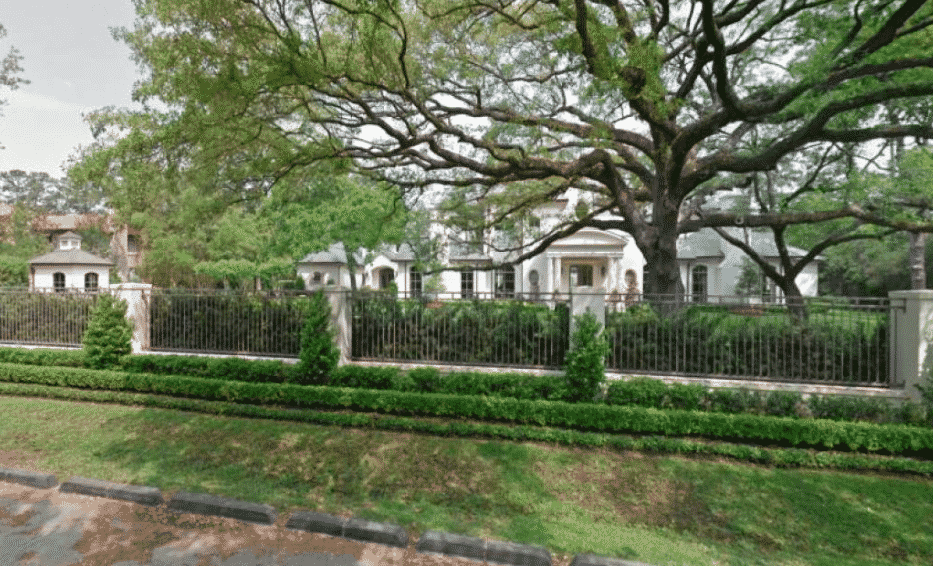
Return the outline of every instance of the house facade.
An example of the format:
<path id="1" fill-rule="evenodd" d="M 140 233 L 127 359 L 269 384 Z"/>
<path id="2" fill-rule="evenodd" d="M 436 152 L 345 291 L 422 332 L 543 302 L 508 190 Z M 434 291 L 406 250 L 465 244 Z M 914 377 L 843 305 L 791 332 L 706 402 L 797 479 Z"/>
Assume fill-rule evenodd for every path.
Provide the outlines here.
<path id="1" fill-rule="evenodd" d="M 74 291 L 96 292 L 102 288 L 110 288 L 109 274 L 114 262 L 87 252 L 81 249 L 81 236 L 74 232 L 69 231 L 59 235 L 56 239 L 56 249 L 52 252 L 30 259 L 29 287 L 31 291 L 46 291 L 53 290 L 57 292 Z"/>
<path id="2" fill-rule="evenodd" d="M 554 298 L 570 294 L 603 294 L 616 301 L 642 293 L 646 270 L 650 268 L 629 234 L 619 231 L 586 228 L 552 243 L 539 255 L 521 262 L 512 262 L 519 254 L 515 251 L 499 251 L 514 246 L 502 245 L 502 235 L 491 234 L 489 238 L 468 238 L 435 222 L 426 237 L 432 240 L 440 254 L 435 258 L 445 270 L 435 274 L 421 271 L 415 253 L 408 245 L 387 247 L 369 256 L 374 258 L 364 264 L 362 256 L 357 258 L 356 287 L 361 288 L 384 289 L 395 288 L 402 297 L 436 292 L 463 298 Z M 683 286 L 688 295 L 699 301 L 712 296 L 735 295 L 748 259 L 742 250 L 730 244 L 710 228 L 682 236 L 678 240 L 678 258 Z M 309 288 L 331 285 L 350 287 L 350 277 L 342 244 L 337 243 L 326 251 L 306 256 L 298 264 L 298 271 Z M 776 247 L 768 234 L 735 229 L 734 234 L 743 238 L 773 265 L 779 265 Z M 541 208 L 538 221 L 543 232 L 553 228 L 571 208 L 567 201 L 556 201 Z M 819 266 L 814 262 L 796 278 L 804 296 L 816 295 Z M 756 292 L 756 300 L 773 300 L 780 297 L 780 290 L 767 280 L 761 279 L 761 293 Z M 792 255 L 803 256 L 805 251 L 791 248 Z"/>

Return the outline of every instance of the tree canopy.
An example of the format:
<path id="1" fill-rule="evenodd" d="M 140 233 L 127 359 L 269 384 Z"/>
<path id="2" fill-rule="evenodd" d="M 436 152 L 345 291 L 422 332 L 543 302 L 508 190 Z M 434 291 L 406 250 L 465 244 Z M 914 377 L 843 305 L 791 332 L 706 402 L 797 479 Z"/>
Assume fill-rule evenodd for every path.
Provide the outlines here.
<path id="1" fill-rule="evenodd" d="M 933 91 L 933 4 L 920 0 L 732 0 L 442 0 L 136 0 L 138 24 L 118 33 L 150 75 L 135 90 L 136 99 L 153 104 L 141 114 L 110 110 L 95 116 L 98 132 L 122 126 L 129 134 L 88 150 L 86 161 L 103 173 L 119 161 L 129 184 L 131 155 L 171 172 L 184 171 L 217 194 L 248 196 L 325 161 L 340 160 L 359 173 L 400 188 L 409 203 L 434 190 L 456 190 L 463 207 L 475 206 L 491 213 L 473 215 L 480 229 L 523 213 L 574 188 L 591 203 L 539 238 L 518 259 L 540 252 L 550 243 L 585 226 L 628 231 L 652 267 L 645 285 L 649 293 L 676 293 L 680 282 L 676 260 L 676 236 L 706 226 L 782 226 L 844 218 L 886 222 L 878 213 L 844 200 L 822 210 L 716 211 L 705 205 L 710 196 L 748 186 L 758 175 L 798 161 L 801 155 L 828 144 L 866 145 L 885 140 L 931 138 L 930 102 Z"/>

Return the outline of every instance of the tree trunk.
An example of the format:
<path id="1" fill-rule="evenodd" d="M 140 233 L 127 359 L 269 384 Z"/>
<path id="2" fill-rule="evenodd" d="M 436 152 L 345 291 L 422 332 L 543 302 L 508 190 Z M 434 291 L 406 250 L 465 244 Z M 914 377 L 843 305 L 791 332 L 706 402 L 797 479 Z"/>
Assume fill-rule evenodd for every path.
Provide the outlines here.
<path id="1" fill-rule="evenodd" d="M 785 277 L 777 281 L 777 283 L 784 293 L 786 303 L 791 320 L 796 324 L 802 324 L 806 322 L 808 318 L 808 311 L 802 294 L 792 277 Z"/>
<path id="2" fill-rule="evenodd" d="M 351 291 L 355 293 L 357 289 L 355 277 L 356 273 L 356 263 L 352 253 L 348 252 L 347 255 L 347 267 L 349 275 Z"/>
<path id="3" fill-rule="evenodd" d="M 916 290 L 921 290 L 926 289 L 926 276 L 925 255 L 926 241 L 927 237 L 926 233 L 909 232 L 909 259 L 911 278 L 911 289 Z"/>

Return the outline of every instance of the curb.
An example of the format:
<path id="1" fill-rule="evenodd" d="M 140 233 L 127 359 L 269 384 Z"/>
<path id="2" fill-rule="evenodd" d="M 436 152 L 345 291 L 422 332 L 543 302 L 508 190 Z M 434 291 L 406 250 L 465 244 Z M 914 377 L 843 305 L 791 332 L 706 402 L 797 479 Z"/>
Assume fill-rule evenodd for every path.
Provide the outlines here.
<path id="1" fill-rule="evenodd" d="M 74 477 L 59 486 L 60 492 L 72 493 L 130 501 L 150 506 L 157 506 L 164 503 L 160 490 L 154 487 L 129 485 L 79 477 Z"/>
<path id="2" fill-rule="evenodd" d="M 176 511 L 219 516 L 250 522 L 270 525 L 274 523 L 277 515 L 276 510 L 270 505 L 247 502 L 229 498 L 215 496 L 207 494 L 184 492 L 179 492 L 171 500 L 168 505 L 169 509 Z"/>
<path id="3" fill-rule="evenodd" d="M 57 478 L 53 475 L 14 469 L 0 468 L 0 481 L 5 481 L 23 484 L 41 489 L 50 489 L 58 484 Z"/>
<path id="4" fill-rule="evenodd" d="M 513 566 L 552 566 L 551 553 L 543 547 L 506 541 L 487 541 L 483 539 L 428 529 L 416 543 L 416 552 L 452 556 Z M 346 518 L 313 511 L 297 511 L 289 517 L 285 528 L 404 548 L 410 543 L 408 534 L 400 525 L 370 521 L 359 518 Z M 54 475 L 15 469 L 0 468 L 0 480 L 47 490 L 58 485 L 61 492 L 124 500 L 145 505 L 158 506 L 164 503 L 160 490 L 154 487 L 129 485 L 80 477 L 74 477 L 59 485 Z M 166 505 L 170 510 L 231 518 L 249 522 L 270 525 L 276 521 L 277 512 L 273 506 L 199 493 L 179 492 Z M 571 566 L 651 566 L 647 564 L 589 554 L 581 554 L 574 557 Z"/>
<path id="5" fill-rule="evenodd" d="M 357 518 L 349 519 L 337 516 L 311 511 L 301 511 L 291 515 L 287 524 L 287 528 L 309 532 L 325 534 L 367 542 L 371 542 L 403 548 L 408 546 L 409 540 L 408 534 L 401 526 L 389 523 L 381 523 Z"/>
<path id="6" fill-rule="evenodd" d="M 542 547 L 505 541 L 486 541 L 482 539 L 437 531 L 429 530 L 422 535 L 417 544 L 416 548 L 417 552 L 423 552 L 455 556 L 481 561 L 520 566 L 549 566 L 553 563 L 549 551 Z"/>

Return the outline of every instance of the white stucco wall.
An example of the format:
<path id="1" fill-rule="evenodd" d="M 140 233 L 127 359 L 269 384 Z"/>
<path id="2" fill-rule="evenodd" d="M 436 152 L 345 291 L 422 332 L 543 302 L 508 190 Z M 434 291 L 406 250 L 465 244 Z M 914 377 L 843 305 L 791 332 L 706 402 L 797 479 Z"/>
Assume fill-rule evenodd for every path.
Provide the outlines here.
<path id="1" fill-rule="evenodd" d="M 66 266 L 39 265 L 34 267 L 33 287 L 37 289 L 54 289 L 54 273 L 60 272 L 65 275 L 65 289 L 85 289 L 85 274 L 90 273 L 98 273 L 98 287 L 103 288 L 109 287 L 109 266 L 70 265 Z"/>

